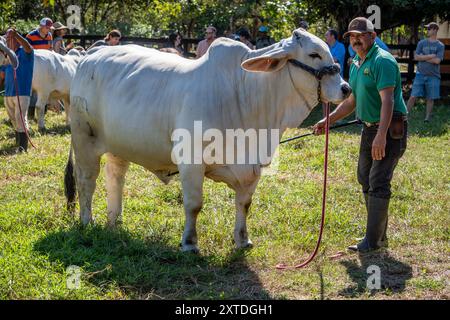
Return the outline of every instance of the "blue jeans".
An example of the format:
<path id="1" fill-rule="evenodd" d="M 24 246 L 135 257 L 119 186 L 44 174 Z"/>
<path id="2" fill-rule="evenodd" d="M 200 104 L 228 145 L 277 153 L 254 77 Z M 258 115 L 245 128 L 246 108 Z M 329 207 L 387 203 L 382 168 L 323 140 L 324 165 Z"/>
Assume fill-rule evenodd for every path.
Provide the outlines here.
<path id="1" fill-rule="evenodd" d="M 440 79 L 435 76 L 427 76 L 420 73 L 417 73 L 414 81 L 412 89 L 411 96 L 416 97 L 423 97 L 430 100 L 435 100 L 440 98 Z"/>
<path id="2" fill-rule="evenodd" d="M 397 165 L 399 160 L 403 155 L 407 146 L 407 123 L 405 120 L 404 125 L 404 134 L 402 139 L 393 139 L 388 131 L 386 139 L 386 144 L 385 157 L 381 160 L 373 160 L 371 152 L 372 148 L 372 144 L 378 130 L 378 126 L 368 127 L 364 125 L 361 137 L 360 149 L 357 173 L 359 183 L 361 184 L 363 193 L 367 193 L 371 196 L 381 198 L 390 199 L 391 195 L 391 182 L 394 170 Z"/>

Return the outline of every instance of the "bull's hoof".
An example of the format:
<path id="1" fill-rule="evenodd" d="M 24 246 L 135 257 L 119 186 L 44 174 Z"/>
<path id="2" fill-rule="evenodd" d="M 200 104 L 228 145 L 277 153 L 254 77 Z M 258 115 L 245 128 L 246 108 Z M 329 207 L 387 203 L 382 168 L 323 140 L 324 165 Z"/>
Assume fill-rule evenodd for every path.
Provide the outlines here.
<path id="1" fill-rule="evenodd" d="M 181 247 L 181 251 L 195 254 L 199 254 L 200 252 L 199 248 L 195 245 L 182 245 Z"/>
<path id="2" fill-rule="evenodd" d="M 47 130 L 45 127 L 39 127 L 38 130 L 38 132 L 42 135 L 46 134 Z"/>
<path id="3" fill-rule="evenodd" d="M 253 244 L 251 240 L 247 240 L 236 244 L 237 249 L 251 249 L 253 246 Z"/>

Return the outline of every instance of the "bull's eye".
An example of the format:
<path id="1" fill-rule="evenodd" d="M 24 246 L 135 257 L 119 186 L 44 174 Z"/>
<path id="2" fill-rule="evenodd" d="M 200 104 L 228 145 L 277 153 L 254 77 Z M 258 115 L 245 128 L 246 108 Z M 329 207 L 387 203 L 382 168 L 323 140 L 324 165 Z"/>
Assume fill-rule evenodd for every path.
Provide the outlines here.
<path id="1" fill-rule="evenodd" d="M 313 53 L 309 55 L 311 58 L 316 59 L 317 58 L 321 60 L 323 58 L 317 53 Z"/>

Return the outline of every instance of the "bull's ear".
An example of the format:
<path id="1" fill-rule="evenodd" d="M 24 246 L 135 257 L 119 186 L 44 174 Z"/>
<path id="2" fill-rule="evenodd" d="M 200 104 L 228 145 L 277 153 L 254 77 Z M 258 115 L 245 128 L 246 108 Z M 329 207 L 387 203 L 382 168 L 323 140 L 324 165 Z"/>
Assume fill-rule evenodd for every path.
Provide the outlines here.
<path id="1" fill-rule="evenodd" d="M 282 48 L 278 48 L 268 52 L 264 55 L 260 57 L 257 57 L 246 60 L 240 66 L 245 70 L 251 72 L 274 72 L 279 70 L 283 68 L 288 60 L 289 56 L 287 52 Z"/>
<path id="2" fill-rule="evenodd" d="M 293 33 L 293 40 L 294 40 L 301 46 L 299 47 L 303 47 L 303 39 L 304 37 L 299 30 L 295 30 Z M 301 30 L 305 31 L 302 29 L 301 29 Z"/>

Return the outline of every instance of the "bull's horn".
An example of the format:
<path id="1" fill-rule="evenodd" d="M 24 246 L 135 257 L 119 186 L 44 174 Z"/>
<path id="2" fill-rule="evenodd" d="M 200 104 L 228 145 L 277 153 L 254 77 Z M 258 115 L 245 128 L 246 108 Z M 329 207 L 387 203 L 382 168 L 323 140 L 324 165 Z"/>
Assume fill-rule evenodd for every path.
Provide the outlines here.
<path id="1" fill-rule="evenodd" d="M 18 67 L 19 63 L 17 57 L 13 51 L 7 47 L 5 39 L 2 37 L 0 37 L 0 51 L 3 51 L 8 57 L 12 65 L 15 69 Z"/>

